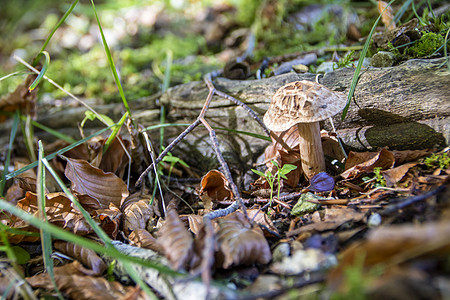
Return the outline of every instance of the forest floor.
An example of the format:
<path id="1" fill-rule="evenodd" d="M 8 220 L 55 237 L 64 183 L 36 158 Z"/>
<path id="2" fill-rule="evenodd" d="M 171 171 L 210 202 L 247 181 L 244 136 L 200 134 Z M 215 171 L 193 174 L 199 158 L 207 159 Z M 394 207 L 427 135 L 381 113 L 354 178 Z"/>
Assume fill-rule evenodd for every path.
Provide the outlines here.
<path id="1" fill-rule="evenodd" d="M 336 1 L 224 1 L 210 5 L 201 1 L 106 1 L 70 5 L 48 0 L 25 7 L 26 1 L 10 1 L 0 12 L 0 122 L 1 141 L 0 224 L 0 294 L 2 298 L 131 299 L 324 299 L 450 299 L 450 161 L 447 123 L 429 129 L 436 139 L 427 144 L 378 145 L 367 150 L 353 148 L 328 124 L 322 127 L 315 150 L 323 147 L 325 165 L 310 175 L 302 146 L 304 139 L 295 125 L 269 132 L 269 123 L 280 123 L 291 109 L 271 121 L 264 117 L 273 93 L 254 84 L 259 82 L 277 82 L 292 73 L 311 79 L 292 94 L 284 89 L 283 98 L 293 101 L 321 93 L 335 100 L 322 107 L 337 106 L 334 121 L 344 120 L 354 91 L 358 91 L 358 75 L 385 68 L 394 71 L 410 60 L 427 60 L 440 63 L 432 69 L 445 88 L 433 92 L 433 103 L 445 103 L 433 117 L 448 121 L 445 84 L 450 78 L 448 54 L 450 25 L 448 4 L 444 1 L 427 1 L 415 6 L 413 1 L 403 1 L 388 8 L 385 2 Z M 352 74 L 351 84 L 331 90 L 319 84 L 320 78 L 344 69 Z M 406 93 L 393 95 L 386 107 L 411 95 Z M 244 113 L 231 116 L 229 106 L 243 107 Z M 389 127 L 389 115 L 379 116 L 382 124 Z M 262 107 L 248 100 L 261 97 Z M 57 23 L 69 9 L 70 13 L 61 25 Z M 239 137 L 234 144 L 223 136 Z M 377 96 L 384 86 L 372 88 Z M 229 82 L 234 89 L 220 90 Z M 181 143 L 189 139 L 190 149 Z"/>

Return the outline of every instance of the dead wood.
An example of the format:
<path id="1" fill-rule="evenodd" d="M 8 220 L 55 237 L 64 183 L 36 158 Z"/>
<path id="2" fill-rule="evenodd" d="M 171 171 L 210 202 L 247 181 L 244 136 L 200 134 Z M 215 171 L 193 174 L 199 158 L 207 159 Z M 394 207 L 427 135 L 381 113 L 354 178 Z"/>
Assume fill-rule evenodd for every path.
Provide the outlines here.
<path id="1" fill-rule="evenodd" d="M 400 65 L 387 68 L 369 68 L 362 71 L 347 117 L 342 122 L 339 115 L 333 119 L 347 149 L 370 150 L 385 146 L 396 150 L 430 148 L 447 145 L 450 137 L 450 75 L 444 59 L 419 59 L 408 61 Z M 160 105 L 165 105 L 167 112 L 167 122 L 172 122 L 190 124 L 196 119 L 203 106 L 209 90 L 202 80 L 173 87 L 159 97 L 151 97 L 134 101 L 131 105 L 133 116 L 137 122 L 147 126 L 159 123 Z M 301 74 L 289 73 L 260 80 L 229 80 L 221 77 L 214 80 L 216 89 L 244 102 L 261 117 L 267 109 L 272 96 L 279 87 L 289 82 L 300 80 L 315 80 L 315 74 Z M 217 130 L 217 135 L 224 158 L 234 167 L 239 166 L 240 171 L 248 170 L 267 145 L 267 141 L 240 134 Z M 226 99 L 214 95 L 205 117 L 211 126 L 256 133 L 264 135 L 263 130 L 248 114 L 245 110 Z M 217 165 L 214 152 L 210 146 L 208 130 L 199 127 L 183 140 L 174 152 L 203 170 L 208 170 Z M 62 132 L 77 136 L 76 124 L 82 120 L 86 109 L 82 107 L 57 109 L 40 106 L 38 122 Z M 329 88 L 347 93 L 355 70 L 346 68 L 327 73 L 324 77 L 320 78 L 320 82 Z M 96 110 L 117 120 L 123 112 L 123 107 L 117 103 L 107 105 L 93 105 Z M 166 137 L 170 141 L 187 127 L 171 127 L 166 129 Z M 9 124 L 3 124 L 0 128 L 2 138 L 9 138 Z M 96 122 L 88 122 L 88 126 L 98 130 L 102 125 Z M 329 121 L 323 121 L 321 126 L 330 131 Z M 153 131 L 149 134 L 157 141 L 159 132 Z"/>

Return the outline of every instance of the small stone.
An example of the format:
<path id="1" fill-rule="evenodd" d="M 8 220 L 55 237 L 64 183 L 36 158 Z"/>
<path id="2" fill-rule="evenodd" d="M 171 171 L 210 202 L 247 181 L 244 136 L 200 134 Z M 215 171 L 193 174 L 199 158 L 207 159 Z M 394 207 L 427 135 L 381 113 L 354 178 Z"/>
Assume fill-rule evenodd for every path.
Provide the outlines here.
<path id="1" fill-rule="evenodd" d="M 395 56 L 393 53 L 384 51 L 380 51 L 372 57 L 371 62 L 371 66 L 376 67 L 380 67 L 378 68 L 385 67 L 392 67 L 395 62 Z"/>
<path id="2" fill-rule="evenodd" d="M 372 214 L 371 214 L 368 219 L 367 224 L 369 228 L 373 228 L 377 227 L 381 224 L 382 220 L 380 214 L 376 213 Z"/>
<path id="3" fill-rule="evenodd" d="M 305 73 L 309 71 L 309 70 L 308 66 L 301 64 L 296 65 L 292 66 L 292 69 L 297 73 Z"/>

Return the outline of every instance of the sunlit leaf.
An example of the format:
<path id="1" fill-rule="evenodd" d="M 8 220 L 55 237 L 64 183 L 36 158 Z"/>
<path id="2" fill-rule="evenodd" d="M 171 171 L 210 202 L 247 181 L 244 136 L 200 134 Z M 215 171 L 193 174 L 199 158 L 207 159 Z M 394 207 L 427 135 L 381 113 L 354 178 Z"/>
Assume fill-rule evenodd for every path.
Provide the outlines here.
<path id="1" fill-rule="evenodd" d="M 94 167 L 84 160 L 66 158 L 67 162 L 65 173 L 66 177 L 72 182 L 72 190 L 78 193 L 88 195 L 98 200 L 102 207 L 103 208 L 109 208 L 109 203 L 113 203 L 115 206 L 120 207 L 121 203 L 129 194 L 126 184 L 118 177 L 112 173 L 106 173 L 100 169 Z"/>

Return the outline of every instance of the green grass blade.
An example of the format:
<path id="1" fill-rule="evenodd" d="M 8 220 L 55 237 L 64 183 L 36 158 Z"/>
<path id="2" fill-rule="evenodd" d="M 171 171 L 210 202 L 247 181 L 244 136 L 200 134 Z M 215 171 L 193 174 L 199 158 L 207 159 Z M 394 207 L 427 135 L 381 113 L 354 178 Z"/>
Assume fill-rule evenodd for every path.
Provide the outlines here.
<path id="1" fill-rule="evenodd" d="M 34 216 L 11 204 L 5 201 L 0 201 L 0 209 L 7 211 L 35 227 L 44 229 L 52 234 L 55 238 L 67 241 L 84 247 L 92 250 L 98 253 L 111 256 L 129 262 L 138 264 L 144 267 L 156 269 L 162 273 L 174 276 L 181 276 L 183 275 L 167 267 L 150 261 L 128 256 L 120 252 L 114 248 L 107 248 L 90 240 L 74 234 L 49 223 L 43 222 Z"/>
<path id="2" fill-rule="evenodd" d="M 0 184 L 0 195 L 3 196 L 3 194 L 6 182 L 6 176 L 8 173 L 8 169 L 10 164 L 11 154 L 13 148 L 13 144 L 16 136 L 20 117 L 19 112 L 15 112 L 17 113 L 14 116 L 13 123 L 11 129 L 10 137 L 6 159 L 4 166 L 4 170 L 2 174 L 2 180 Z"/>
<path id="3" fill-rule="evenodd" d="M 39 123 L 33 120 L 31 120 L 31 124 L 35 127 L 47 132 L 51 134 L 57 138 L 65 141 L 69 143 L 75 143 L 76 141 L 76 140 L 53 129 Z"/>
<path id="4" fill-rule="evenodd" d="M 42 79 L 47 71 L 49 66 L 50 60 L 50 56 L 48 52 L 46 51 L 42 51 L 38 54 L 37 59 L 41 58 L 40 57 L 40 56 L 44 55 L 45 58 L 43 66 L 37 77 L 33 82 L 28 89 L 31 91 L 35 89 Z"/>
<path id="5" fill-rule="evenodd" d="M 79 141 L 61 149 L 56 152 L 46 156 L 45 159 L 50 160 L 56 157 L 57 155 L 62 154 L 84 143 L 90 139 L 103 133 L 111 128 L 111 126 L 102 129 L 87 137 Z M 8 180 L 20 174 L 37 166 L 37 161 L 34 162 L 16 171 L 7 174 L 5 179 Z"/>
<path id="6" fill-rule="evenodd" d="M 66 12 L 56 25 L 54 26 L 46 40 L 43 45 L 40 52 L 44 51 L 52 37 L 56 31 L 64 22 L 73 10 L 78 2 L 80 0 L 75 0 L 73 3 Z M 34 66 L 38 63 L 39 57 L 39 55 L 33 62 L 33 66 Z"/>
<path id="7" fill-rule="evenodd" d="M 114 139 L 115 139 L 119 132 L 121 128 L 128 116 L 128 112 L 126 112 L 121 118 L 118 123 L 114 125 L 112 133 L 109 136 L 107 140 L 103 149 L 103 154 L 105 153 Z"/>
<path id="8" fill-rule="evenodd" d="M 97 20 L 104 47 L 110 67 L 114 77 L 117 86 L 124 105 L 131 119 L 132 114 L 124 93 L 114 62 L 105 37 L 97 12 L 95 8 L 95 5 L 93 0 L 91 0 L 92 5 L 96 20 Z"/>
<path id="9" fill-rule="evenodd" d="M 6 75 L 0 78 L 0 81 L 4 80 L 10 77 L 16 76 L 20 76 L 24 75 L 29 74 L 29 72 L 22 70 L 24 71 L 17 71 Z"/>
<path id="10" fill-rule="evenodd" d="M 38 145 L 39 153 L 38 151 L 39 158 L 38 162 L 37 179 L 37 193 L 38 207 L 39 217 L 43 223 L 47 223 L 46 206 L 45 183 L 45 169 L 43 166 L 44 149 L 41 140 L 39 140 Z M 41 228 L 40 228 L 42 251 L 43 259 L 45 268 L 49 276 L 53 286 L 60 300 L 64 299 L 61 293 L 58 288 L 55 277 L 53 261 L 51 257 L 52 255 L 52 245 L 51 234 L 47 231 Z"/>
<path id="11" fill-rule="evenodd" d="M 344 120 L 346 116 L 352 99 L 354 94 L 357 83 L 358 83 L 359 77 L 364 59 L 365 58 L 369 48 L 372 37 L 375 31 L 376 27 L 382 16 L 382 15 L 387 8 L 391 6 L 391 4 L 396 1 L 395 0 L 391 0 L 389 3 L 381 13 L 375 22 L 369 34 L 362 50 L 360 56 L 350 87 L 346 105 L 342 113 L 341 120 Z"/>

